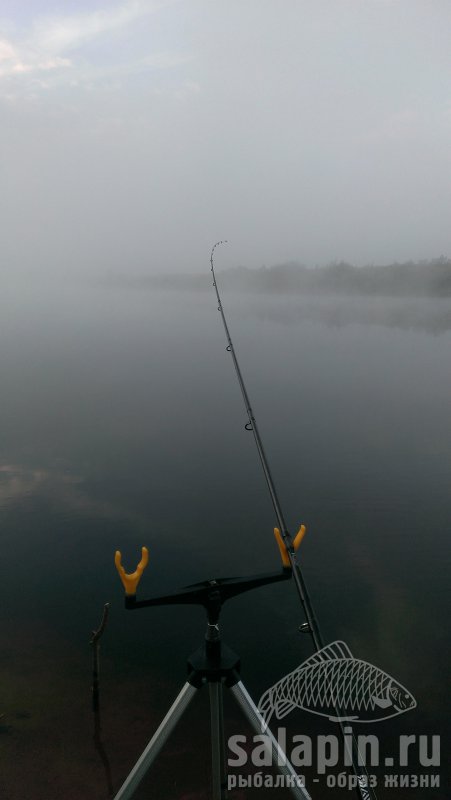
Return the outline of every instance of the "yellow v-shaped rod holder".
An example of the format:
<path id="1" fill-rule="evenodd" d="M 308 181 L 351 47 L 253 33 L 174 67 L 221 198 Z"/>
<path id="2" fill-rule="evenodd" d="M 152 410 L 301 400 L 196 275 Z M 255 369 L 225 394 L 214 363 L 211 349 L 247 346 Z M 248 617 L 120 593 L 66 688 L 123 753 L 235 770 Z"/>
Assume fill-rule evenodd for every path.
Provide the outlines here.
<path id="1" fill-rule="evenodd" d="M 284 569 L 285 568 L 291 568 L 291 564 L 288 553 L 286 545 L 278 528 L 274 528 L 274 533 L 279 549 Z M 293 541 L 293 547 L 295 551 L 297 551 L 303 539 L 306 532 L 306 527 L 302 524 Z"/>
<path id="2" fill-rule="evenodd" d="M 116 551 L 115 556 L 115 565 L 125 590 L 126 595 L 135 595 L 137 587 L 141 578 L 142 574 L 148 563 L 148 550 L 146 547 L 142 547 L 142 557 L 134 573 L 126 574 L 121 562 L 122 557 L 120 551 Z"/>

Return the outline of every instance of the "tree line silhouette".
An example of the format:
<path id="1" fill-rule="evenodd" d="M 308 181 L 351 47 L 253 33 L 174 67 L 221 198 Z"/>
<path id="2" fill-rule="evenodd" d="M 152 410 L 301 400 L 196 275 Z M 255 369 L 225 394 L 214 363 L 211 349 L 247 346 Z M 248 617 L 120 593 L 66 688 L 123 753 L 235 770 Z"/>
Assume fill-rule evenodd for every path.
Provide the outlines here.
<path id="1" fill-rule="evenodd" d="M 451 297 L 451 259 L 442 255 L 431 260 L 411 261 L 386 265 L 370 265 L 358 267 L 344 261 L 335 261 L 323 266 L 307 267 L 299 262 L 293 261 L 272 266 L 255 269 L 239 267 L 219 272 L 218 279 L 223 289 L 249 291 L 257 293 L 298 294 L 326 294 L 431 297 Z M 109 274 L 108 282 L 125 286 L 140 288 L 171 288 L 183 290 L 205 290 L 211 288 L 210 273 L 199 274 L 162 274 L 129 276 Z"/>

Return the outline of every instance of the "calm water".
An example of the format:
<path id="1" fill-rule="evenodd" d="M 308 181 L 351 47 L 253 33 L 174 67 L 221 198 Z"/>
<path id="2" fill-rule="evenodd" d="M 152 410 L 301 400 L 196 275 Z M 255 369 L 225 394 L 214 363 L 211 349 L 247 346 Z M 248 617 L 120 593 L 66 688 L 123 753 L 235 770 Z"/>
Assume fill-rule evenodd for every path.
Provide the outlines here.
<path id="1" fill-rule="evenodd" d="M 1 561 L 0 740 L 0 795 L 6 800 L 97 799 L 117 790 L 184 680 L 186 656 L 201 643 L 204 629 L 203 611 L 190 608 L 149 609 L 129 614 L 123 610 L 121 587 L 113 566 L 114 550 L 121 548 L 126 566 L 133 569 L 144 543 L 150 548 L 150 563 L 140 586 L 141 596 L 164 592 L 201 579 L 278 569 L 278 556 L 272 535 L 274 518 L 237 385 L 212 293 L 190 294 L 137 292 L 100 288 L 8 288 L 1 301 L 0 557 Z M 400 734 L 446 734 L 449 711 L 450 615 L 451 355 L 450 304 L 443 301 L 416 302 L 309 300 L 224 296 L 232 334 L 290 527 L 305 522 L 309 530 L 299 555 L 326 641 L 345 640 L 355 656 L 379 666 L 409 688 L 418 702 L 416 711 L 365 729 L 390 743 Z M 223 637 L 241 654 L 243 678 L 255 698 L 311 654 L 310 642 L 296 631 L 303 620 L 293 586 L 283 583 L 231 601 L 223 611 Z M 184 719 L 136 797 L 209 798 L 208 706 L 202 695 Z M 108 600 L 112 610 L 101 648 L 101 748 L 95 746 L 90 705 L 91 635 Z M 299 712 L 292 724 L 301 732 L 335 733 L 334 724 Z M 247 730 L 237 709 L 227 702 L 228 734 Z M 429 798 L 447 798 L 446 769 L 441 767 L 442 787 L 422 791 Z M 398 798 L 418 796 L 415 789 L 395 792 Z M 393 796 L 383 785 L 377 796 Z M 263 796 L 288 796 L 273 790 Z"/>

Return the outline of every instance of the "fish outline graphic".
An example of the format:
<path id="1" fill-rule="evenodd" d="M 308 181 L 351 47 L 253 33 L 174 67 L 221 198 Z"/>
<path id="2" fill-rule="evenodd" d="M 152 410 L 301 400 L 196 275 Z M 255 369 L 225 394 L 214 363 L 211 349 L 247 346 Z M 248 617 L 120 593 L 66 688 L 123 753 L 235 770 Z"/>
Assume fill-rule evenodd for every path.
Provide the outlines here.
<path id="1" fill-rule="evenodd" d="M 257 708 L 265 720 L 265 729 L 274 714 L 279 721 L 296 708 L 328 718 L 332 721 L 366 723 L 379 722 L 413 709 L 417 706 L 416 700 L 406 688 L 387 673 L 368 662 L 355 658 L 344 641 L 336 640 L 318 651 L 262 694 Z M 381 716 L 376 716 L 383 711 L 387 711 Z"/>

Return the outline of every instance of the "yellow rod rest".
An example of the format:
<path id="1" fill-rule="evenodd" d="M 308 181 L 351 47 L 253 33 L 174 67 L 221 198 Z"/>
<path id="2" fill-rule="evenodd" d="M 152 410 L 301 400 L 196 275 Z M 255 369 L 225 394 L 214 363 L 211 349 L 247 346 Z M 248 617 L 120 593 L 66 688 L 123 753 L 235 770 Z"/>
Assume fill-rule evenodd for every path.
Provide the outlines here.
<path id="1" fill-rule="evenodd" d="M 289 557 L 285 543 L 278 528 L 274 528 L 274 533 L 280 552 L 284 569 L 285 567 L 291 567 L 291 563 Z M 293 547 L 295 551 L 297 551 L 303 539 L 306 532 L 306 527 L 302 524 L 300 528 L 293 541 Z"/>
<path id="2" fill-rule="evenodd" d="M 306 532 L 306 527 L 303 525 L 301 525 L 299 530 L 295 538 L 294 539 L 293 544 L 295 551 L 297 551 L 303 539 Z"/>
<path id="3" fill-rule="evenodd" d="M 283 540 L 279 529 L 274 527 L 274 533 L 279 549 L 284 569 L 285 568 L 291 568 L 291 563 L 288 554 L 287 549 Z"/>
<path id="4" fill-rule="evenodd" d="M 134 573 L 126 574 L 121 562 L 122 557 L 120 551 L 116 551 L 115 556 L 115 565 L 127 595 L 135 595 L 137 587 L 141 578 L 142 574 L 148 563 L 148 550 L 146 547 L 142 547 L 142 557 Z"/>

